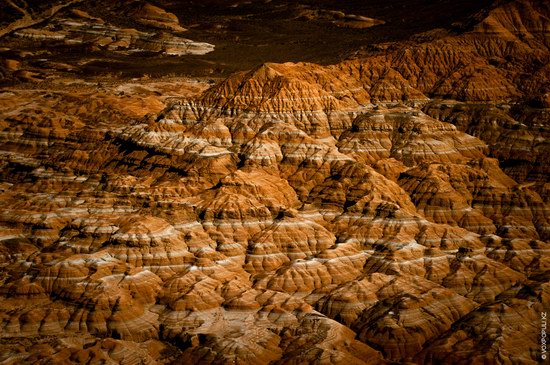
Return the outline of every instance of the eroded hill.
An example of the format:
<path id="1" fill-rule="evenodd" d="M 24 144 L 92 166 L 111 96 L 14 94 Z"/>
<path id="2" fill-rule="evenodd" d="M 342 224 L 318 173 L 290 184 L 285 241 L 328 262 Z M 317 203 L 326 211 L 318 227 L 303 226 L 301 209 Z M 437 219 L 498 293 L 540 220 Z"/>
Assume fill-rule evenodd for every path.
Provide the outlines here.
<path id="1" fill-rule="evenodd" d="M 541 357 L 538 333 L 541 312 L 549 305 L 550 226 L 549 191 L 549 7 L 544 1 L 521 0 L 498 3 L 472 20 L 472 27 L 458 34 L 444 30 L 417 35 L 415 39 L 378 45 L 341 62 L 323 66 L 313 63 L 264 63 L 213 84 L 200 78 L 118 79 L 75 77 L 73 70 L 57 71 L 43 82 L 48 67 L 28 71 L 28 64 L 4 62 L 6 78 L 25 78 L 26 82 L 5 88 L 0 95 L 0 270 L 0 362 L 7 364 L 44 362 L 61 363 L 293 364 L 312 363 L 536 363 Z M 181 37 L 178 16 L 152 5 L 127 8 L 135 23 L 161 30 L 165 37 Z M 125 45 L 99 44 L 97 36 L 86 38 L 87 45 L 127 53 L 142 40 L 138 24 Z M 71 20 L 64 23 L 55 17 L 40 25 L 69 38 L 84 37 Z M 307 9 L 301 16 L 348 22 L 369 22 L 365 19 Z M 75 5 L 67 8 L 71 16 L 99 18 Z M 99 28 L 115 43 L 126 39 L 103 24 Z"/>

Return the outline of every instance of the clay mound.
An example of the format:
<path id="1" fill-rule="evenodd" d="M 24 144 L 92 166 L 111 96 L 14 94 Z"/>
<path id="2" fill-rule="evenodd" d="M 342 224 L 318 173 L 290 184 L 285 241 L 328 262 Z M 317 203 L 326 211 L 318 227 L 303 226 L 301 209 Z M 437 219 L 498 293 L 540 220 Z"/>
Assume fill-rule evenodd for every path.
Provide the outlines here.
<path id="1" fill-rule="evenodd" d="M 417 208 L 428 219 L 435 222 L 440 223 L 460 226 L 474 232 L 482 234 L 496 232 L 496 228 L 491 220 L 483 216 L 482 212 L 477 209 L 473 209 L 470 204 L 473 198 L 466 188 L 460 189 L 454 189 L 449 182 L 449 176 L 441 174 L 437 170 L 437 165 L 430 165 L 429 168 L 435 170 L 433 173 L 428 176 L 422 176 L 418 181 L 415 173 L 416 169 L 409 170 L 400 177 L 403 188 L 410 192 L 412 200 L 417 203 Z M 419 181 L 422 182 L 418 185 L 413 185 Z"/>
<path id="2" fill-rule="evenodd" d="M 346 27 L 358 29 L 366 29 L 378 25 L 385 24 L 384 20 L 375 19 L 360 15 L 351 14 L 347 14 L 341 11 L 331 10 L 322 10 L 312 9 L 306 5 L 297 5 L 298 11 L 297 9 L 296 15 L 297 19 L 302 20 L 310 21 L 327 20 L 340 27 Z"/>
<path id="3" fill-rule="evenodd" d="M 255 219 L 268 219 L 272 217 L 269 210 L 254 197 L 248 197 L 239 193 L 231 192 L 232 189 L 222 188 L 215 192 L 207 192 L 198 206 L 198 212 L 200 220 L 213 221 L 230 221 L 232 220 L 240 222 Z"/>
<path id="4" fill-rule="evenodd" d="M 328 137 L 335 125 L 345 124 L 349 113 L 358 107 L 358 103 L 368 102 L 368 95 L 356 80 L 349 78 L 338 78 L 327 69 L 314 64 L 296 63 L 274 64 L 268 63 L 260 66 L 247 73 L 238 73 L 206 91 L 192 102 L 193 113 L 200 119 L 233 117 L 254 130 L 258 129 L 263 124 L 277 120 L 286 122 L 297 127 L 309 134 L 322 138 Z"/>
<path id="5" fill-rule="evenodd" d="M 437 102 L 433 101 L 424 108 L 426 113 L 434 118 L 456 125 L 458 129 L 481 139 L 487 143 L 492 155 L 502 161 L 501 168 L 510 176 L 519 182 L 527 181 L 538 182 L 545 181 L 545 177 L 548 172 L 548 165 L 543 162 L 550 151 L 550 144 L 548 144 L 549 130 L 545 127 L 547 118 L 545 109 L 529 107 L 524 105 L 516 108 L 506 108 L 495 106 L 486 106 L 475 103 Z"/>
<path id="6" fill-rule="evenodd" d="M 138 267 L 143 267 L 148 269 L 160 276 L 165 277 L 185 269 L 194 259 L 191 250 L 196 250 L 202 247 L 207 247 L 210 242 L 206 241 L 199 246 L 190 232 L 186 235 L 180 232 L 173 226 L 164 220 L 156 217 L 130 216 L 116 222 L 118 229 L 112 234 L 108 243 L 103 245 L 103 248 L 108 248 L 108 252 L 115 258 Z"/>
<path id="7" fill-rule="evenodd" d="M 334 24 L 341 27 L 347 27 L 357 29 L 364 29 L 379 25 L 385 24 L 385 21 L 381 20 L 353 14 L 347 14 L 343 19 L 335 21 Z"/>
<path id="8" fill-rule="evenodd" d="M 425 341 L 437 334 L 445 333 L 457 319 L 465 315 L 475 308 L 476 304 L 446 289 L 440 287 L 426 280 L 416 279 L 413 283 L 409 282 L 405 289 L 400 283 L 401 278 L 380 274 L 373 274 L 341 286 L 330 295 L 318 302 L 319 309 L 333 318 L 338 318 L 349 326 L 357 331 L 359 338 L 375 342 L 378 347 L 382 348 L 386 358 L 397 360 L 406 358 L 411 355 L 407 351 L 414 353 L 420 349 Z"/>
<path id="9" fill-rule="evenodd" d="M 498 302 L 483 306 L 472 312 L 458 322 L 456 330 L 444 334 L 422 351 L 415 357 L 415 361 L 423 362 L 442 361 L 456 362 L 465 361 L 476 361 L 481 358 L 485 361 L 495 361 L 500 357 L 512 358 L 520 362 L 527 362 L 532 361 L 531 355 L 527 355 L 523 349 L 531 347 L 537 348 L 539 341 L 538 334 L 532 334 L 529 325 L 530 321 L 540 321 L 540 308 L 547 304 L 548 292 L 547 284 L 531 286 L 527 285 L 513 288 L 502 294 Z M 466 355 L 459 350 L 468 347 L 470 342 L 478 342 L 483 344 L 473 352 Z M 521 320 L 519 319 L 517 310 L 523 306 L 528 306 L 522 310 Z M 472 331 L 475 326 L 476 330 Z M 493 346 L 496 342 L 497 346 Z"/>
<path id="10" fill-rule="evenodd" d="M 416 213 L 414 207 L 410 199 L 396 183 L 390 181 L 370 167 L 361 163 L 347 161 L 331 168 L 309 192 L 305 199 L 307 209 L 331 210 L 340 213 L 344 212 L 367 219 L 373 217 L 396 217 L 403 214 L 408 215 Z M 334 191 L 339 192 L 334 195 Z"/>
<path id="11" fill-rule="evenodd" d="M 118 224 L 119 228 L 112 237 L 115 244 L 120 244 L 132 247 L 152 247 L 175 240 L 177 241 L 177 233 L 173 227 L 161 219 L 153 217 L 133 217 L 123 220 Z"/>
<path id="12" fill-rule="evenodd" d="M 542 2 L 516 1 L 499 6 L 489 12 L 488 16 L 475 26 L 473 32 L 488 34 L 513 40 L 520 38 L 522 41 L 527 42 L 531 39 L 535 39 L 543 42 L 547 42 L 547 35 L 550 30 L 550 20 L 543 14 L 548 14 L 548 4 Z"/>
<path id="13" fill-rule="evenodd" d="M 503 240 L 496 236 L 491 236 L 486 239 L 487 246 L 493 251 L 489 256 L 492 259 L 500 262 L 517 271 L 526 273 L 530 276 L 543 274 L 550 264 L 548 256 L 544 253 L 548 244 L 547 242 L 522 239 Z"/>
<path id="14" fill-rule="evenodd" d="M 244 269 L 253 274 L 273 271 L 286 263 L 296 260 L 308 258 L 313 256 L 325 250 L 333 245 L 335 241 L 335 237 L 328 231 L 321 226 L 313 222 L 297 218 L 295 211 L 287 211 L 280 213 L 280 218 L 275 220 L 271 225 L 258 234 L 252 237 L 249 241 Z"/>
<path id="15" fill-rule="evenodd" d="M 477 160 L 462 166 L 453 164 L 448 164 L 444 167 L 440 165 L 425 165 L 409 170 L 401 175 L 400 183 L 403 188 L 408 191 L 418 208 L 429 219 L 435 222 L 461 226 L 475 232 L 484 233 L 497 233 L 507 237 L 514 238 L 518 235 L 523 237 L 530 236 L 534 238 L 547 237 L 547 230 L 546 207 L 539 197 L 521 189 L 516 183 L 498 169 L 496 161 L 487 159 Z M 521 202 L 526 200 L 530 201 L 529 208 L 525 208 Z M 516 206 L 509 211 L 507 207 Z M 424 170 L 421 177 L 417 174 Z"/>
<path id="16" fill-rule="evenodd" d="M 201 104 L 207 105 L 229 111 L 234 110 L 280 113 L 289 113 L 295 111 L 305 111 L 318 112 L 335 110 L 344 108 L 348 104 L 353 105 L 353 99 L 349 100 L 351 93 L 343 91 L 347 88 L 354 89 L 353 79 L 341 79 L 331 84 L 330 75 L 325 69 L 317 65 L 301 63 L 296 64 L 290 63 L 280 64 L 266 63 L 246 73 L 239 73 L 231 76 L 226 80 L 203 94 L 200 99 Z M 356 97 L 360 97 L 362 93 L 358 93 Z M 338 99 L 334 96 L 338 93 Z"/>
<path id="17" fill-rule="evenodd" d="M 407 167 L 423 162 L 442 162 L 461 161 L 482 156 L 485 148 L 484 144 L 468 135 L 459 133 L 449 125 L 431 120 L 425 115 L 410 109 L 397 109 L 383 110 L 358 116 L 353 122 L 351 129 L 340 136 L 338 147 L 341 152 L 352 155 L 362 162 L 373 163 L 381 159 L 394 158 L 403 162 Z"/>
<path id="18" fill-rule="evenodd" d="M 401 75 L 412 87 L 429 96 L 449 99 L 475 101 L 503 101 L 515 99 L 522 96 L 526 92 L 520 74 L 524 72 L 536 75 L 538 84 L 546 84 L 547 80 L 539 75 L 539 70 L 547 63 L 548 55 L 548 18 L 544 15 L 548 12 L 547 5 L 540 2 L 515 1 L 494 8 L 483 21 L 474 27 L 474 31 L 465 33 L 459 36 L 448 36 L 434 41 L 403 47 L 383 56 L 367 58 L 364 66 L 371 64 L 375 61 L 386 64 Z M 360 74 L 365 72 L 361 68 L 351 65 Z M 515 67 L 506 67 L 508 62 L 512 62 Z M 503 43 L 508 43 L 508 47 L 502 47 Z"/>
<path id="19" fill-rule="evenodd" d="M 172 13 L 168 12 L 163 9 L 146 2 L 137 9 L 132 15 L 137 18 L 137 21 L 147 26 L 151 26 L 155 28 L 167 29 L 173 31 L 182 32 L 186 30 L 179 23 L 177 16 Z"/>
<path id="20" fill-rule="evenodd" d="M 221 363 L 233 358 L 262 364 L 275 361 L 286 362 L 296 362 L 307 361 L 312 356 L 351 359 L 355 362 L 362 363 L 356 357 L 358 353 L 367 353 L 378 361 L 379 354 L 367 346 L 353 340 L 353 332 L 339 324 L 313 311 L 311 307 L 302 301 L 283 293 L 253 289 L 243 280 L 247 275 L 243 272 L 233 272 L 220 265 L 204 261 L 195 268 L 168 281 L 161 302 L 169 304 L 167 309 L 160 317 L 165 327 L 165 335 L 169 338 L 174 336 L 184 343 L 189 345 L 178 360 L 184 363 L 195 361 L 208 361 L 214 363 Z M 296 332 L 281 332 L 268 329 L 288 327 L 300 329 Z M 242 323 L 247 323 L 247 330 L 243 331 Z M 186 331 L 181 333 L 182 324 Z"/>
<path id="21" fill-rule="evenodd" d="M 548 125 L 547 97 L 548 85 L 547 4 L 521 0 L 497 4 L 463 32 L 432 31 L 401 43 L 374 45 L 346 61 L 325 67 L 308 63 L 264 64 L 250 71 L 233 75 L 216 85 L 198 79 L 140 80 L 52 78 L 40 85 L 9 84 L 0 97 L 0 363 L 151 363 L 354 364 L 371 363 L 534 362 L 540 359 L 539 341 L 533 327 L 548 304 L 549 237 Z M 20 32 L 30 37 L 66 35 L 62 40 L 42 39 L 43 45 L 81 40 L 83 49 L 119 55 L 137 48 L 167 53 L 192 46 L 171 34 L 177 27 L 177 18 L 150 5 L 121 2 L 108 4 L 142 12 L 136 29 L 123 29 L 121 17 L 101 21 L 112 8 L 97 13 L 93 4 L 81 4 Z M 3 70 L 39 72 L 38 53 L 21 57 L 21 64 L 3 62 Z M 370 20 L 331 13 L 331 20 L 349 22 Z M 145 34 L 146 23 L 163 28 L 163 33 Z M 256 4 L 237 3 L 236 13 Z M 13 34 L 17 42 L 35 42 Z M 36 69 L 26 70 L 36 60 Z"/>
<path id="22" fill-rule="evenodd" d="M 76 255 L 66 259 L 53 260 L 41 267 L 37 267 L 38 271 L 32 279 L 35 287 L 27 285 L 29 278 L 24 277 L 19 281 L 28 288 L 27 293 L 10 291 L 11 302 L 16 304 L 22 295 L 28 297 L 32 292 L 32 300 L 40 306 L 19 311 L 15 317 L 10 320 L 4 318 L 2 325 L 7 336 L 41 336 L 76 331 L 82 331 L 92 334 L 106 335 L 110 334 L 131 340 L 142 340 L 156 337 L 153 321 L 154 315 L 147 310 L 152 305 L 159 290 L 160 279 L 151 272 L 132 268 L 104 253 L 93 255 Z M 55 301 L 61 299 L 71 303 L 68 307 L 58 305 Z M 45 294 L 49 295 L 49 300 L 40 294 L 38 288 L 43 288 Z M 48 260 L 46 255 L 43 259 Z"/>
<path id="23" fill-rule="evenodd" d="M 386 64 L 384 59 L 380 59 L 381 64 L 374 61 L 363 66 L 356 63 L 346 63 L 324 67 L 307 63 L 288 63 L 280 64 L 266 63 L 248 72 L 237 73 L 204 93 L 195 101 L 198 105 L 211 108 L 218 114 L 240 115 L 250 112 L 261 112 L 273 117 L 279 117 L 287 120 L 289 115 L 299 120 L 303 118 L 318 119 L 323 123 L 327 116 L 338 117 L 344 113 L 358 109 L 372 102 L 396 102 L 404 100 L 419 101 L 427 101 L 427 97 L 413 87 L 398 73 Z M 333 124 L 339 122 L 330 120 L 332 130 Z"/>
<path id="24" fill-rule="evenodd" d="M 291 208 L 295 208 L 300 204 L 294 191 L 287 181 L 277 176 L 268 175 L 260 170 L 253 170 L 246 172 L 242 170 L 238 170 L 221 180 L 222 186 L 228 191 L 233 191 L 258 200 L 261 204 L 265 205 L 270 211 L 275 212 Z"/>
<path id="25" fill-rule="evenodd" d="M 137 344 L 133 342 L 113 339 L 99 339 L 87 336 L 83 337 L 71 337 L 59 338 L 41 343 L 38 343 L 25 350 L 21 345 L 14 345 L 4 344 L 2 347 L 3 359 L 16 359 L 21 363 L 32 363 L 38 361 L 48 361 L 54 363 L 63 363 L 84 364 L 93 361 L 100 361 L 107 364 L 126 363 L 131 363 L 140 362 L 144 364 L 151 365 L 155 364 L 159 361 L 171 361 L 171 356 L 163 353 L 163 351 L 169 352 L 175 350 L 159 341 L 152 340 L 142 344 Z"/>
<path id="26" fill-rule="evenodd" d="M 272 222 L 272 215 L 268 208 L 259 202 L 256 198 L 233 192 L 227 188 L 222 188 L 216 191 L 210 191 L 204 194 L 202 198 L 197 203 L 197 214 L 203 226 L 213 241 L 215 241 L 219 250 L 230 256 L 238 256 L 243 257 L 247 242 L 251 237 L 259 232 Z"/>

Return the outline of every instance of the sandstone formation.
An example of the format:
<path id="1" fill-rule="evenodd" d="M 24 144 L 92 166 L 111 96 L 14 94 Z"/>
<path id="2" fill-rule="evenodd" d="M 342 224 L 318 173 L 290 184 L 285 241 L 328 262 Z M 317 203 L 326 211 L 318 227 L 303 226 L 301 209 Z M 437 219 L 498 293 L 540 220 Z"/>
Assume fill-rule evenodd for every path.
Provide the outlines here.
<path id="1" fill-rule="evenodd" d="M 43 58 L 37 60 L 33 59 L 36 54 L 32 51 L 25 54 L 19 53 L 20 59 L 5 63 L 0 70 L 3 79 L 38 81 L 55 76 L 56 72 L 74 72 L 85 64 L 106 61 L 102 56 L 112 57 L 131 56 L 138 54 L 148 53 L 172 56 L 193 55 L 202 55 L 214 51 L 214 45 L 204 42 L 194 41 L 180 36 L 186 29 L 181 26 L 177 16 L 147 2 L 126 0 L 122 1 L 103 0 L 92 4 L 76 0 L 65 2 L 52 1 L 29 6 L 24 0 L 22 8 L 16 2 L 8 1 L 3 12 L 17 14 L 10 23 L 10 16 L 0 22 L 0 37 L 13 47 L 4 50 L 12 53 L 21 48 L 27 48 L 33 50 L 44 48 L 76 55 L 81 53 L 97 55 L 91 58 L 85 57 L 76 66 L 62 63 L 48 62 Z M 48 51 L 37 51 L 39 55 L 53 55 Z M 22 70 L 15 62 L 22 62 L 27 70 Z"/>
<path id="2" fill-rule="evenodd" d="M 311 63 L 265 63 L 217 82 L 184 78 L 116 80 L 74 78 L 62 73 L 42 83 L 30 84 L 44 75 L 38 66 L 23 84 L 5 87 L 0 96 L 0 364 L 60 363 L 239 364 L 535 363 L 542 358 L 538 336 L 540 314 L 549 304 L 550 236 L 548 114 L 549 7 L 542 1 L 519 0 L 499 3 L 470 21 L 470 28 L 419 35 L 416 39 L 365 49 L 355 57 L 327 67 Z M 167 53 L 211 50 L 211 46 L 183 44 L 178 17 L 152 4 L 114 2 L 134 17 L 135 29 L 122 28 L 113 20 L 77 4 L 53 15 L 48 22 L 17 29 L 10 37 L 45 42 L 79 42 L 101 51 L 132 52 L 137 47 Z M 335 22 L 369 22 L 360 16 L 314 11 L 301 16 L 334 17 Z M 8 73 L 30 72 L 26 63 L 8 59 L 1 64 Z"/>
<path id="3" fill-rule="evenodd" d="M 313 9 L 306 5 L 298 6 L 297 13 L 297 18 L 301 20 L 313 21 L 322 19 L 327 20 L 340 27 L 347 27 L 359 29 L 369 28 L 378 25 L 385 24 L 384 20 L 375 19 L 360 15 L 351 14 L 347 14 L 341 11 L 331 10 L 323 10 Z"/>
<path id="4" fill-rule="evenodd" d="M 155 33 L 144 32 L 133 28 L 120 28 L 112 25 L 100 18 L 94 18 L 84 12 L 73 12 L 69 14 L 76 18 L 56 17 L 43 28 L 25 28 L 14 32 L 14 36 L 35 41 L 61 41 L 66 45 L 83 44 L 93 50 L 107 49 L 111 51 L 130 52 L 148 51 L 165 53 L 169 55 L 200 54 L 211 52 L 215 47 L 211 44 L 196 42 L 169 34 L 161 32 Z M 136 14 L 137 21 L 146 25 L 153 25 L 158 28 L 166 28 L 172 31 L 184 31 L 177 22 L 173 23 L 159 23 L 157 19 L 171 18 L 162 14 L 154 14 L 150 16 L 149 12 L 143 13 L 149 7 L 145 7 L 143 11 Z"/>

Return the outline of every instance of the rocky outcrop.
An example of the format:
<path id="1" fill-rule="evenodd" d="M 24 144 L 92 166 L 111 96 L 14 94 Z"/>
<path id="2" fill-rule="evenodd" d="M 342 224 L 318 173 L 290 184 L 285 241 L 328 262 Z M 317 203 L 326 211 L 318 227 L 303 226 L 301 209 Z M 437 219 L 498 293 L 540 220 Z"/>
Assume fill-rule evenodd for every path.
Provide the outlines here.
<path id="1" fill-rule="evenodd" d="M 187 30 L 181 26 L 177 17 L 175 14 L 168 12 L 163 9 L 153 5 L 147 2 L 145 2 L 138 7 L 136 11 L 132 14 L 137 20 L 139 22 L 146 26 L 180 32 Z"/>
<path id="2" fill-rule="evenodd" d="M 67 45 L 79 44 L 88 46 L 92 50 L 107 50 L 117 52 L 142 52 L 146 51 L 159 52 L 169 55 L 204 54 L 215 50 L 212 44 L 197 42 L 162 32 L 156 33 L 149 33 L 130 28 L 121 28 L 108 23 L 99 18 L 91 24 L 88 19 L 60 18 L 50 22 L 43 29 L 27 28 L 14 32 L 15 36 L 36 41 L 61 41 Z M 178 24 L 174 30 L 182 31 Z M 145 24 L 149 25 L 150 20 L 144 19 Z M 165 23 L 160 23 L 160 28 Z"/>
<path id="3" fill-rule="evenodd" d="M 198 42 L 178 36 L 187 29 L 181 26 L 177 16 L 147 2 L 135 1 L 123 1 L 119 2 L 103 1 L 93 4 L 78 6 L 81 1 L 70 1 L 32 14 L 22 9 L 22 18 L 4 26 L 0 31 L 0 37 L 9 36 L 11 42 L 35 45 L 44 45 L 52 47 L 74 47 L 76 54 L 84 49 L 88 52 L 102 52 L 106 51 L 121 55 L 131 55 L 137 52 L 152 52 L 171 56 L 194 55 L 201 55 L 214 51 L 214 45 L 203 42 Z M 17 79 L 37 79 L 24 74 L 6 70 Z M 60 71 L 74 71 L 79 67 L 71 66 Z M 106 10 L 111 11 L 113 16 L 106 18 Z M 44 65 L 43 69 L 54 68 Z"/>
<path id="4" fill-rule="evenodd" d="M 483 159 L 471 162 L 465 166 L 449 165 L 424 165 L 407 171 L 400 176 L 401 185 L 410 193 L 411 197 L 427 218 L 439 223 L 463 226 L 471 231 L 483 234 L 498 232 L 500 236 L 513 238 L 528 236 L 530 231 L 532 238 L 548 239 L 546 211 L 545 204 L 536 193 L 522 188 L 499 170 L 495 161 Z M 417 175 L 422 170 L 427 174 Z M 503 210 L 510 212 L 502 214 Z"/>
<path id="5" fill-rule="evenodd" d="M 547 284 L 540 285 L 531 283 L 524 286 L 515 287 L 502 294 L 498 303 L 480 307 L 459 321 L 453 331 L 448 331 L 440 336 L 424 350 L 417 355 L 414 360 L 421 363 L 442 362 L 479 361 L 497 363 L 503 358 L 513 359 L 519 362 L 532 362 L 532 356 L 528 355 L 524 349 L 537 342 L 539 334 L 532 331 L 531 323 L 536 323 L 540 321 L 540 311 L 548 304 Z M 480 344 L 475 350 L 467 355 L 458 349 L 470 348 L 469 343 L 476 342 Z M 540 350 L 533 348 L 534 352 L 539 356 Z M 517 317 L 521 312 L 521 318 Z M 514 332 L 513 336 L 508 334 Z"/>
<path id="6" fill-rule="evenodd" d="M 383 159 L 394 158 L 402 162 L 406 166 L 413 166 L 422 162 L 433 163 L 438 162 L 445 163 L 453 161 L 461 161 L 482 156 L 485 148 L 484 144 L 468 135 L 458 133 L 452 126 L 432 120 L 422 113 L 410 108 L 399 108 L 385 109 L 378 108 L 371 112 L 363 114 L 354 119 L 351 128 L 340 136 L 338 143 L 339 151 L 353 156 L 360 161 L 371 164 Z"/>
<path id="7" fill-rule="evenodd" d="M 503 170 L 510 176 L 519 181 L 543 183 L 547 174 L 547 164 L 543 162 L 549 152 L 548 137 L 549 133 L 547 124 L 548 116 L 547 109 L 524 105 L 512 107 L 501 105 L 490 106 L 479 104 L 434 101 L 423 107 L 426 113 L 435 118 L 456 125 L 458 129 L 482 139 L 488 144 L 491 156 L 499 159 Z"/>
<path id="8" fill-rule="evenodd" d="M 323 10 L 311 8 L 306 5 L 298 5 L 295 10 L 297 19 L 299 20 L 312 21 L 318 21 L 320 20 L 329 21 L 339 27 L 346 27 L 358 29 L 364 29 L 379 25 L 385 24 L 385 21 L 360 15 L 351 14 L 347 14 L 341 11 L 331 10 Z"/>

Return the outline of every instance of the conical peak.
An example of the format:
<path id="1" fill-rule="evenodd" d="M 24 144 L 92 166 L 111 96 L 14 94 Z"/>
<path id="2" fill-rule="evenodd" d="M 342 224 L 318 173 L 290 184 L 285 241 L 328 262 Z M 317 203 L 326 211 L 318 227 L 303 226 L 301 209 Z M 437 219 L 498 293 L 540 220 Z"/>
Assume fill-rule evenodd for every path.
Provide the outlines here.
<path id="1" fill-rule="evenodd" d="M 285 80 L 293 79 L 292 73 L 288 71 L 290 65 L 286 64 L 264 63 L 247 72 L 242 72 L 231 75 L 227 79 L 210 90 L 217 90 L 216 93 L 220 93 L 220 89 L 222 94 L 229 92 L 232 94 L 241 94 L 247 91 L 251 91 L 245 86 L 253 84 L 262 87 L 267 84 L 273 85 L 275 83 L 282 84 L 278 86 L 281 87 Z"/>
<path id="2" fill-rule="evenodd" d="M 309 63 L 297 63 L 287 62 L 285 63 L 263 63 L 245 74 L 243 78 L 245 80 L 253 80 L 260 83 L 266 82 L 270 82 L 274 80 L 283 78 L 289 80 L 301 80 L 305 81 L 313 75 L 319 73 L 325 73 L 327 70 L 318 65 Z"/>
<path id="3" fill-rule="evenodd" d="M 265 63 L 248 72 L 235 74 L 224 81 L 203 93 L 200 98 L 200 103 L 212 107 L 246 110 L 260 110 L 272 112 L 304 111 L 320 111 L 334 108 L 335 100 L 330 91 L 326 89 L 329 77 L 326 69 L 314 64 L 301 64 L 287 63 L 283 64 Z"/>
<path id="4" fill-rule="evenodd" d="M 277 70 L 277 64 L 271 63 L 263 63 L 248 73 L 245 78 L 247 79 L 266 80 L 272 79 L 279 76 L 283 76 L 283 74 Z"/>

